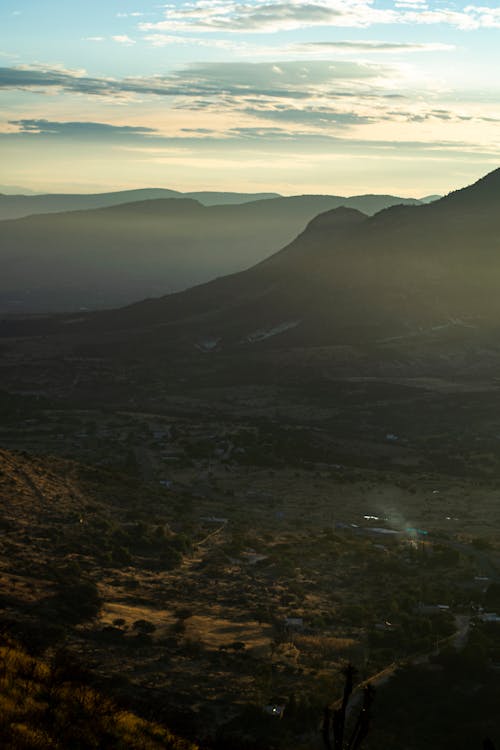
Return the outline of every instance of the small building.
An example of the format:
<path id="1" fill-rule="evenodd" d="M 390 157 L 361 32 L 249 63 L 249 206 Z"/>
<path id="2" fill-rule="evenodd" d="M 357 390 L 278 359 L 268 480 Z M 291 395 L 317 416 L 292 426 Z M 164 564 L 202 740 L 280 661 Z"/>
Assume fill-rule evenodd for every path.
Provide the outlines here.
<path id="1" fill-rule="evenodd" d="M 483 613 L 480 617 L 480 618 L 482 622 L 491 623 L 500 623 L 500 617 L 497 613 L 489 612 L 487 613 Z"/>
<path id="2" fill-rule="evenodd" d="M 416 611 L 425 614 L 432 614 L 448 612 L 450 611 L 450 606 L 442 604 L 432 605 L 427 605 L 421 604 L 417 607 Z"/>

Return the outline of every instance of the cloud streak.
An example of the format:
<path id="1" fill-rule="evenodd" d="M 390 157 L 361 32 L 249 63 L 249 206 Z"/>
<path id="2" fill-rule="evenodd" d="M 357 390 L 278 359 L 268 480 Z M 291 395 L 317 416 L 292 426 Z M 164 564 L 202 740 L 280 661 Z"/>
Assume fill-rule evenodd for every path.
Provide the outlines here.
<path id="1" fill-rule="evenodd" d="M 124 137 L 129 138 L 135 136 L 144 137 L 156 134 L 158 130 L 148 127 L 120 126 L 97 122 L 86 122 L 82 121 L 68 122 L 57 122 L 44 119 L 23 119 L 9 121 L 9 124 L 17 127 L 17 133 L 30 135 L 68 138 L 75 139 L 105 140 L 109 139 L 113 140 Z"/>
<path id="2" fill-rule="evenodd" d="M 295 48 L 310 52 L 315 51 L 321 53 L 329 51 L 344 54 L 383 53 L 412 53 L 446 51 L 452 51 L 457 48 L 454 45 L 442 43 L 424 43 L 390 42 L 373 40 L 353 41 L 345 40 L 347 41 L 318 41 L 300 44 L 296 45 Z"/>
<path id="3" fill-rule="evenodd" d="M 92 96 L 120 96 L 133 94 L 189 98 L 203 96 L 212 97 L 257 95 L 270 97 L 307 98 L 320 92 L 325 93 L 333 87 L 352 87 L 379 81 L 389 73 L 388 69 L 371 64 L 342 61 L 292 61 L 276 63 L 215 63 L 193 64 L 172 75 L 120 79 L 89 77 L 82 71 L 72 71 L 59 68 L 18 66 L 0 69 L 0 89 L 16 89 L 41 92 L 55 89 Z"/>
<path id="4" fill-rule="evenodd" d="M 449 7 L 430 8 L 427 3 L 420 0 L 396 0 L 393 8 L 377 7 L 373 0 L 248 0 L 241 2 L 234 0 L 195 0 L 165 7 L 163 20 L 158 22 L 141 22 L 138 27 L 147 32 L 194 32 L 269 33 L 312 27 L 367 27 L 376 24 L 424 24 L 428 25 L 445 24 L 464 30 L 483 28 L 500 28 L 500 7 L 495 8 L 484 6 L 469 5 L 461 10 L 456 10 L 451 2 Z"/>
<path id="5" fill-rule="evenodd" d="M 290 131 L 286 126 L 287 122 L 295 118 L 297 113 L 283 111 L 283 125 L 269 126 L 265 125 L 230 127 L 223 132 L 208 128 L 183 128 L 180 135 L 165 135 L 153 128 L 116 125 L 99 122 L 59 122 L 43 119 L 30 119 L 14 120 L 9 122 L 17 131 L 0 132 L 0 139 L 46 139 L 65 138 L 76 141 L 100 142 L 104 144 L 115 143 L 118 149 L 152 156 L 172 153 L 172 147 L 176 148 L 175 153 L 197 153 L 191 149 L 209 150 L 223 145 L 232 149 L 240 149 L 245 141 L 258 140 L 264 147 L 278 148 L 282 150 L 295 149 L 299 146 L 321 152 L 322 144 L 338 153 L 360 153 L 364 151 L 373 153 L 396 152 L 400 150 L 413 150 L 422 154 L 437 152 L 463 153 L 468 152 L 492 156 L 498 153 L 494 148 L 469 141 L 436 139 L 427 141 L 403 139 L 397 141 L 378 138 L 347 137 L 341 133 L 337 134 L 306 129 Z M 446 112 L 438 110 L 428 115 L 446 119 Z M 357 115 L 352 114 L 352 119 L 356 121 Z M 307 116 L 302 124 L 307 125 Z"/>
<path id="6" fill-rule="evenodd" d="M 115 35 L 111 38 L 117 43 L 129 46 L 136 44 L 136 41 L 132 39 L 127 35 Z"/>

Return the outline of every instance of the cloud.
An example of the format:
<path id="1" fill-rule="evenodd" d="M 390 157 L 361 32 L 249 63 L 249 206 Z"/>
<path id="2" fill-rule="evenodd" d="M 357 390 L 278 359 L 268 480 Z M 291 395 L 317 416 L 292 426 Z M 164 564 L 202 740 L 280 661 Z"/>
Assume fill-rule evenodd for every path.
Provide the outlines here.
<path id="1" fill-rule="evenodd" d="M 131 39 L 128 35 L 115 35 L 111 37 L 114 41 L 120 44 L 128 45 L 128 46 L 136 44 L 135 40 Z"/>
<path id="2" fill-rule="evenodd" d="M 329 52 L 337 54 L 393 53 L 409 53 L 451 51 L 456 49 L 455 45 L 435 42 L 431 43 L 405 42 L 393 42 L 374 40 L 343 40 L 339 41 L 320 41 L 290 44 L 281 46 L 279 50 L 281 56 L 286 59 L 293 59 L 303 55 L 323 55 Z M 211 35 L 200 36 L 160 33 L 151 33 L 146 35 L 141 39 L 155 47 L 179 46 L 202 47 L 226 50 L 247 58 L 264 57 L 276 58 L 276 46 L 261 44 L 257 45 L 238 39 L 217 38 Z"/>
<path id="3" fill-rule="evenodd" d="M 306 98 L 319 93 L 327 94 L 333 85 L 336 89 L 344 88 L 348 92 L 361 85 L 374 84 L 390 73 L 389 69 L 377 65 L 347 61 L 314 61 L 299 61 L 252 63 L 245 62 L 192 64 L 177 72 L 167 76 L 117 79 L 89 77 L 84 71 L 72 71 L 57 67 L 36 67 L 20 66 L 0 68 L 0 88 L 47 91 L 55 89 L 89 95 L 123 96 L 130 94 L 191 98 L 196 97 L 257 96 L 297 98 Z"/>
<path id="4" fill-rule="evenodd" d="M 83 41 L 96 42 L 100 42 L 105 41 L 105 37 L 99 36 L 89 36 L 91 37 L 87 37 L 83 38 Z"/>
<path id="5" fill-rule="evenodd" d="M 366 27 L 377 24 L 447 24 L 465 31 L 485 27 L 500 28 L 500 8 L 469 5 L 458 11 L 450 0 L 450 7 L 432 9 L 422 0 L 395 0 L 392 8 L 376 7 L 374 0 L 245 0 L 186 0 L 180 4 L 164 6 L 164 20 L 157 22 L 142 22 L 139 27 L 145 32 L 196 32 L 267 33 L 313 27 Z"/>
<path id="6" fill-rule="evenodd" d="M 433 91 L 417 90 L 391 66 L 347 60 L 308 60 L 304 61 L 205 63 L 191 64 L 168 75 L 118 79 L 91 77 L 84 71 L 73 71 L 58 67 L 34 67 L 20 66 L 0 68 L 0 88 L 14 88 L 41 93 L 69 92 L 87 97 L 97 96 L 137 102 L 153 97 L 166 98 L 170 104 L 161 119 L 161 131 L 150 128 L 85 121 L 85 117 L 93 118 L 85 109 L 81 121 L 60 123 L 47 109 L 47 119 L 11 119 L 8 130 L 15 129 L 18 137 L 34 137 L 106 140 L 145 139 L 156 144 L 168 142 L 170 137 L 186 142 L 192 136 L 202 140 L 249 138 L 260 132 L 264 138 L 282 139 L 341 135 L 350 131 L 357 137 L 366 129 L 375 137 L 387 128 L 397 141 L 405 129 L 417 135 L 420 123 L 430 122 L 433 130 L 426 133 L 426 138 L 446 134 L 450 125 L 459 138 L 474 130 L 476 138 L 488 141 L 498 113 L 495 106 L 460 105 L 450 99 L 440 109 Z M 200 128 L 191 128 L 192 123 L 199 123 Z"/>
<path id="7" fill-rule="evenodd" d="M 466 113 L 454 110 L 441 108 L 433 108 L 429 109 L 422 109 L 412 112 L 401 110 L 387 111 L 388 118 L 397 119 L 409 122 L 423 122 L 433 120 L 454 123 L 467 122 L 482 123 L 480 122 L 491 123 L 500 122 L 500 118 L 498 117 L 472 113 Z"/>
<path id="8" fill-rule="evenodd" d="M 202 38 L 190 36 L 183 36 L 172 34 L 157 33 L 144 36 L 142 40 L 149 43 L 155 47 L 162 47 L 175 45 L 188 46 L 207 47 L 227 50 L 234 52 L 250 52 L 254 53 L 271 52 L 271 48 L 258 48 L 245 44 L 240 41 L 236 42 L 225 39 L 206 38 Z M 272 47 L 272 53 L 276 55 L 276 50 Z"/>
<path id="9" fill-rule="evenodd" d="M 152 128 L 110 124 L 99 122 L 58 122 L 46 119 L 25 119 L 12 121 L 9 126 L 17 130 L 0 132 L 0 141 L 12 144 L 18 141 L 23 149 L 33 147 L 39 140 L 46 144 L 53 139 L 59 149 L 59 140 L 81 144 L 82 152 L 88 145 L 94 155 L 100 145 L 103 154 L 126 153 L 136 162 L 166 163 L 172 165 L 177 158 L 180 164 L 190 160 L 194 167 L 208 157 L 216 164 L 227 166 L 233 155 L 247 154 L 242 162 L 252 153 L 253 165 L 256 143 L 263 160 L 266 154 L 309 163 L 313 160 L 344 158 L 391 158 L 400 159 L 420 157 L 438 161 L 443 158 L 465 160 L 470 157 L 491 162 L 498 159 L 498 150 L 490 145 L 463 140 L 417 139 L 413 140 L 352 137 L 345 137 L 343 129 L 333 133 L 331 128 L 313 130 L 307 120 L 290 130 L 288 126 L 289 118 L 295 116 L 294 112 L 285 114 L 282 125 L 243 124 L 238 127 L 231 126 L 221 130 L 206 127 L 181 129 L 178 134 L 166 135 Z M 345 125 L 349 116 L 346 112 Z"/>
<path id="10" fill-rule="evenodd" d="M 300 0 L 254 0 L 250 2 L 242 2 L 219 0 L 195 0 L 195 2 L 185 2 L 179 6 L 168 5 L 164 11 L 165 19 L 161 22 L 140 24 L 140 28 L 146 31 L 190 31 L 271 32 L 317 26 L 366 26 L 373 22 L 389 22 L 396 15 L 390 10 L 374 10 L 371 0 L 311 0 L 304 2 Z"/>
<path id="11" fill-rule="evenodd" d="M 305 43 L 296 46 L 296 49 L 301 49 L 305 51 L 316 51 L 322 53 L 329 50 L 336 53 L 352 54 L 367 53 L 410 53 L 444 51 L 451 51 L 457 48 L 454 45 L 441 43 L 419 43 L 378 41 L 374 40 L 352 41 L 321 41 Z"/>
<path id="12" fill-rule="evenodd" d="M 424 0 L 395 0 L 394 6 L 398 8 L 423 9 L 428 9 L 428 3 Z"/>
<path id="13" fill-rule="evenodd" d="M 192 64 L 184 71 L 195 79 L 202 80 L 207 84 L 216 85 L 221 88 L 242 93 L 257 92 L 265 95 L 267 90 L 276 91 L 281 95 L 289 93 L 305 93 L 312 89 L 339 81 L 364 81 L 381 77 L 388 71 L 383 67 L 357 62 L 312 60 L 314 61 L 291 61 L 249 63 L 245 62 Z"/>
<path id="14" fill-rule="evenodd" d="M 352 111 L 339 111 L 327 106 L 309 106 L 305 108 L 290 107 L 285 105 L 278 105 L 268 109 L 260 108 L 248 108 L 244 110 L 246 114 L 256 116 L 262 119 L 270 119 L 275 121 L 310 126 L 318 128 L 330 127 L 343 128 L 355 125 L 371 124 L 377 121 L 380 117 L 360 114 Z"/>
<path id="15" fill-rule="evenodd" d="M 56 122 L 43 119 L 22 119 L 9 121 L 9 124 L 15 126 L 18 134 L 34 136 L 65 137 L 76 139 L 88 139 L 93 140 L 114 139 L 124 137 L 130 138 L 136 136 L 142 137 L 155 135 L 158 131 L 149 127 L 120 126 L 96 122 Z"/>

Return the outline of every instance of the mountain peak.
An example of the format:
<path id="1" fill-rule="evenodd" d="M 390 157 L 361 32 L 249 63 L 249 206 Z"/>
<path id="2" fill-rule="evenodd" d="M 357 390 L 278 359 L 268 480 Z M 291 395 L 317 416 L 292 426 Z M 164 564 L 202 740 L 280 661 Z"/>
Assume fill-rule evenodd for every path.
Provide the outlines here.
<path id="1" fill-rule="evenodd" d="M 496 187 L 500 187 L 500 167 L 487 174 L 481 178 L 472 186 L 481 184 L 486 185 L 493 185 Z"/>
<path id="2" fill-rule="evenodd" d="M 497 168 L 474 183 L 461 189 L 452 192 L 439 201 L 433 204 L 436 205 L 441 204 L 444 202 L 467 202 L 474 203 L 478 201 L 498 200 L 500 197 L 500 168 Z"/>
<path id="3" fill-rule="evenodd" d="M 329 210 L 321 213 L 311 220 L 307 226 L 307 230 L 314 229 L 321 229 L 319 230 L 338 228 L 361 223 L 368 218 L 365 214 L 356 209 L 341 206 L 341 207 Z"/>

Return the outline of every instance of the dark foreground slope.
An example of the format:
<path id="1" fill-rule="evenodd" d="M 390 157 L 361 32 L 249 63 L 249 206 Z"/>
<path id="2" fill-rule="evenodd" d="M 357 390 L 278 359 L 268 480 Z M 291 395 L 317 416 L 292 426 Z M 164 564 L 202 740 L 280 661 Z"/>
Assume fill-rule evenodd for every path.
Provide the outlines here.
<path id="1" fill-rule="evenodd" d="M 186 288 L 213 278 L 246 268 L 267 257 L 292 239 L 318 213 L 337 206 L 344 200 L 365 207 L 370 213 L 400 200 L 386 196 L 361 196 L 358 200 L 326 196 L 297 196 L 256 201 L 240 205 L 225 205 L 206 207 L 191 199 L 172 198 L 149 200 L 98 209 L 59 214 L 49 214 L 0 223 L 0 261 L 2 265 L 0 284 L 0 311 L 5 313 L 58 311 L 112 307 Z"/>
<path id="2" fill-rule="evenodd" d="M 173 734 L 161 725 L 140 718 L 129 710 L 124 710 L 100 692 L 82 681 L 80 671 L 67 662 L 54 660 L 54 664 L 30 655 L 19 643 L 0 634 L 1 698 L 0 740 L 3 750 L 50 750 L 68 748 L 86 748 L 142 750 L 196 750 L 198 746 Z"/>

